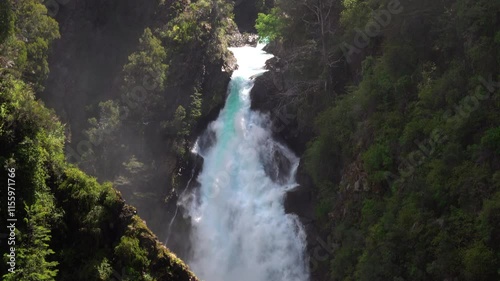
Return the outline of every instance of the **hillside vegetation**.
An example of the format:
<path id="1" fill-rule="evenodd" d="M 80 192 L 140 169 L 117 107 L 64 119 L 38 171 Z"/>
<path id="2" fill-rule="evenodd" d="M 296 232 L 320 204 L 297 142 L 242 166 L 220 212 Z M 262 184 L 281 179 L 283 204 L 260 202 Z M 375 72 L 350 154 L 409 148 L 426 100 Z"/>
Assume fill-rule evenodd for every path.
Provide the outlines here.
<path id="1" fill-rule="evenodd" d="M 67 140 L 65 151 L 68 160 L 100 181 L 109 181 L 120 190 L 128 203 L 134 205 L 153 231 L 164 241 L 169 234 L 165 222 L 170 221 L 176 206 L 176 188 L 185 186 L 193 166 L 189 153 L 198 132 L 217 115 L 224 102 L 226 90 L 232 70 L 232 56 L 227 49 L 230 33 L 238 32 L 232 18 L 233 5 L 229 1 L 213 0 L 188 1 L 132 0 L 87 0 L 71 2 L 61 8 L 55 18 L 60 23 L 61 39 L 54 42 L 49 59 L 51 70 L 43 92 L 38 95 L 61 119 L 65 125 Z M 173 247 L 181 245 L 173 239 Z M 184 239 L 186 233 L 182 232 L 179 239 Z M 177 227 L 175 233 L 181 232 Z"/>
<path id="2" fill-rule="evenodd" d="M 3 222 L 7 221 L 7 195 L 15 197 L 15 244 L 2 243 L 3 260 L 0 266 L 3 275 L 2 280 L 86 280 L 197 280 L 184 263 L 162 245 L 138 216 L 134 208 L 125 204 L 121 196 L 110 183 L 101 184 L 72 165 L 67 163 L 63 151 L 65 140 L 65 129 L 53 112 L 45 107 L 36 97 L 36 91 L 40 90 L 49 70 L 47 60 L 49 47 L 52 41 L 59 37 L 58 23 L 47 15 L 46 7 L 35 0 L 14 1 L 1 1 L 0 8 L 0 143 L 1 150 L 0 161 L 3 168 L 0 178 L 7 184 L 7 178 L 15 180 L 13 193 L 7 193 L 7 186 L 0 194 L 2 204 L 0 218 Z M 15 264 L 7 264 L 12 258 L 15 251 Z M 14 272 L 6 271 L 15 266 Z"/>
<path id="3" fill-rule="evenodd" d="M 280 107 L 273 114 L 276 122 L 282 124 L 282 116 L 295 116 L 284 124 L 289 127 L 283 132 L 297 130 L 299 137 L 288 136 L 289 142 L 299 148 L 304 136 L 308 142 L 303 157 L 308 173 L 314 181 L 314 193 L 317 200 L 315 224 L 322 236 L 335 243 L 335 250 L 325 258 L 311 257 L 320 266 L 312 271 L 316 280 L 498 280 L 500 276 L 500 171 L 500 99 L 498 94 L 500 77 L 500 1 L 442 0 L 438 1 L 384 0 L 323 0 L 283 1 L 277 0 L 271 12 L 259 15 L 256 27 L 261 36 L 274 39 L 269 48 L 278 58 L 267 75 L 273 79 L 276 89 L 272 97 Z"/>

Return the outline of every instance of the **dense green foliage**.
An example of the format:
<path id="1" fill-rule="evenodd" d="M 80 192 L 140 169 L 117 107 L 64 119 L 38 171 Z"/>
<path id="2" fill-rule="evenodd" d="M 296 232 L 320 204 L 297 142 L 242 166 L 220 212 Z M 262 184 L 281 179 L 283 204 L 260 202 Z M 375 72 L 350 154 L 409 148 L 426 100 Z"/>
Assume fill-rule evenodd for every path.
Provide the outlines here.
<path id="1" fill-rule="evenodd" d="M 230 30 L 235 28 L 232 19 L 232 3 L 225 0 L 201 0 L 197 1 L 159 1 L 156 19 L 143 31 L 116 80 L 118 84 L 116 94 L 100 93 L 100 98 L 87 105 L 89 118 L 83 128 L 83 134 L 72 139 L 66 151 L 72 162 L 101 181 L 112 181 L 129 203 L 137 207 L 152 229 L 163 239 L 167 230 L 163 223 L 169 219 L 169 210 L 176 203 L 168 202 L 169 198 L 175 198 L 175 189 L 181 181 L 178 171 L 188 171 L 190 163 L 189 153 L 199 126 L 199 122 L 223 102 L 230 73 L 225 71 L 230 54 L 227 49 Z M 69 128 L 75 136 L 75 128 Z"/>
<path id="2" fill-rule="evenodd" d="M 0 44 L 2 44 L 5 40 L 11 34 L 13 30 L 13 25 L 14 21 L 13 21 L 11 4 L 9 0 L 5 0 L 7 1 L 2 1 L 0 4 Z"/>
<path id="3" fill-rule="evenodd" d="M 49 247 L 51 236 L 51 225 L 60 215 L 60 210 L 56 210 L 54 199 L 47 182 L 50 166 L 62 163 L 63 157 L 62 152 L 63 137 L 61 127 L 54 123 L 53 117 L 50 112 L 37 103 L 29 86 L 8 74 L 2 76 L 2 81 L 0 85 L 1 105 L 1 137 L 2 155 L 0 159 L 5 169 L 15 168 L 16 172 L 16 217 L 21 218 L 16 226 L 18 243 L 17 250 L 17 273 L 4 276 L 5 280 L 52 280 L 57 271 L 54 267 L 58 264 L 52 260 L 54 252 Z M 7 211 L 1 213 L 3 222 L 7 220 Z M 6 193 L 2 193 L 2 199 L 5 205 L 7 201 Z M 7 183 L 6 173 L 4 173 L 1 178 Z M 7 249 L 6 244 L 2 244 L 3 250 Z M 2 269 L 5 269 L 6 264 L 2 262 Z M 9 251 L 1 251 L 5 254 Z"/>
<path id="4" fill-rule="evenodd" d="M 123 68 L 123 80 L 120 99 L 106 101 L 95 106 L 95 117 L 89 119 L 90 128 L 86 130 L 86 135 L 92 145 L 90 149 L 83 152 L 77 164 L 101 179 L 112 180 L 125 187 L 150 185 L 144 187 L 145 191 L 153 185 L 151 180 L 156 172 L 155 162 L 166 160 L 164 152 L 152 151 L 152 147 L 157 147 L 158 138 L 167 138 L 172 145 L 179 159 L 185 158 L 188 144 L 187 140 L 195 126 L 198 119 L 214 106 L 213 101 L 205 99 L 203 95 L 213 94 L 207 92 L 211 89 L 205 89 L 203 84 L 208 75 L 206 68 L 211 65 L 222 66 L 228 56 L 226 35 L 231 22 L 231 6 L 227 1 L 201 0 L 190 2 L 178 2 L 169 7 L 159 6 L 163 9 L 168 9 L 171 19 L 166 23 L 162 23 L 155 29 L 146 28 L 140 40 L 136 51 L 129 56 L 128 62 Z M 127 175 L 127 162 L 133 158 L 143 167 L 142 174 Z M 118 167 L 113 163 L 124 163 L 123 167 Z M 223 96 L 221 92 L 213 96 Z M 160 149 L 164 151 L 163 144 Z M 184 75 L 189 72 L 189 76 Z"/>
<path id="5" fill-rule="evenodd" d="M 280 38 L 282 29 L 284 24 L 283 20 L 278 13 L 280 12 L 277 8 L 273 8 L 269 14 L 259 13 L 257 18 L 255 27 L 258 33 L 260 38 L 264 40 L 275 40 Z"/>
<path id="6" fill-rule="evenodd" d="M 2 242 L 1 249 L 3 255 L 0 267 L 3 280 L 29 281 L 48 280 L 197 280 L 184 264 L 158 243 L 156 238 L 137 215 L 133 208 L 125 204 L 119 193 L 109 183 L 101 184 L 78 169 L 67 163 L 63 152 L 65 140 L 65 128 L 54 114 L 35 98 L 35 90 L 39 90 L 48 72 L 47 57 L 50 42 L 58 36 L 58 28 L 56 22 L 46 15 L 46 8 L 36 0 L 14 1 L 14 28 L 12 33 L 8 33 L 0 48 L 0 144 L 1 150 L 0 161 L 3 171 L 0 176 L 2 182 L 7 183 L 7 177 L 15 177 L 15 230 L 16 236 L 15 245 Z M 88 133 L 91 137 L 105 139 L 119 123 L 117 117 L 117 106 L 112 102 L 104 102 L 99 106 L 102 113 L 101 121 L 93 120 L 94 124 L 100 123 L 108 126 L 92 128 Z M 8 272 L 10 258 L 6 255 L 11 252 L 10 247 L 15 247 L 15 272 Z M 2 204 L 1 220 L 6 223 L 8 213 Z M 0 193 L 1 204 L 7 203 L 7 191 Z M 140 53 L 130 60 L 146 63 Z M 146 31 L 145 38 L 154 45 L 151 33 Z M 165 56 L 164 52 L 151 52 L 157 56 Z"/>
<path id="7" fill-rule="evenodd" d="M 54 115 L 35 100 L 31 88 L 11 75 L 3 75 L 0 87 L 0 94 L 2 106 L 1 119 L 1 144 L 3 148 L 0 159 L 5 167 L 16 169 L 16 217 L 21 218 L 16 226 L 16 272 L 5 275 L 3 280 L 53 280 L 57 275 L 57 280 L 106 280 L 118 274 L 126 280 L 156 280 L 177 271 L 179 280 L 188 280 L 193 278 L 184 268 L 175 257 L 168 255 L 158 244 L 151 249 L 150 243 L 157 243 L 150 232 L 124 204 L 118 193 L 108 184 L 102 185 L 79 170 L 68 165 L 64 162 L 63 147 L 64 139 L 63 128 Z M 160 263 L 165 263 L 164 259 L 172 264 L 171 271 L 151 270 Z M 6 220 L 7 212 L 2 212 L 2 219 Z M 2 272 L 6 269 L 6 264 L 2 262 Z M 2 200 L 6 203 L 6 197 L 2 195 Z"/>
<path id="8" fill-rule="evenodd" d="M 499 84 L 500 78 L 499 1 L 480 0 L 402 1 L 320 1 L 277 1 L 277 8 L 287 24 L 280 32 L 282 39 L 275 41 L 277 54 L 288 63 L 284 73 L 292 88 L 298 88 L 298 123 L 315 123 L 316 133 L 305 154 L 306 165 L 318 191 L 318 218 L 325 234 L 335 239 L 341 245 L 321 266 L 328 274 L 328 280 L 496 280 L 500 277 L 499 202 L 500 139 L 499 135 L 500 113 Z M 318 115 L 306 113 L 321 111 Z"/>
<path id="9" fill-rule="evenodd" d="M 262 37 L 273 41 L 270 46 L 281 60 L 287 108 L 295 111 L 298 130 L 308 135 L 312 123 L 315 129 L 304 155 L 305 165 L 315 185 L 318 202 L 315 212 L 322 233 L 340 245 L 313 273 L 314 277 L 331 280 L 500 280 L 500 102 L 498 95 L 500 76 L 500 2 L 496 0 L 412 0 L 277 0 L 273 9 L 266 9 L 267 1 L 255 2 L 259 12 L 255 28 Z M 101 184 L 64 160 L 65 127 L 35 98 L 49 72 L 47 59 L 50 43 L 59 37 L 57 24 L 39 0 L 20 0 L 0 2 L 0 161 L 3 168 L 16 168 L 17 209 L 16 273 L 3 275 L 3 280 L 195 280 L 184 265 L 160 245 L 132 208 L 126 205 L 110 183 Z M 176 187 L 176 178 L 165 179 L 167 174 L 175 175 L 186 160 L 191 138 L 200 119 L 222 100 L 226 80 L 213 78 L 228 61 L 227 34 L 232 25 L 232 2 L 220 0 L 198 0 L 159 4 L 169 19 L 145 29 L 123 69 L 120 81 L 120 96 L 87 106 L 92 116 L 84 133 L 86 150 L 78 151 L 78 165 L 99 178 L 112 181 L 132 198 L 150 198 L 165 203 L 153 187 L 168 182 L 170 187 Z M 6 221 L 7 212 L 1 212 L 0 219 Z M 7 269 L 6 255 L 0 269 Z M 220 80 L 223 86 L 213 85 L 213 80 Z M 1 173 L 0 178 L 5 182 L 7 173 Z"/>
<path id="10" fill-rule="evenodd" d="M 59 33 L 56 21 L 47 15 L 47 10 L 45 6 L 38 1 L 25 0 L 11 1 L 12 5 L 12 10 L 16 13 L 9 16 L 9 13 L 2 15 L 2 21 L 6 21 L 1 27 L 7 27 L 6 31 L 2 28 L 2 32 L 8 31 L 14 25 L 14 29 L 11 36 L 4 36 L 4 40 L 0 40 L 0 42 L 4 41 L 0 46 L 0 50 L 3 60 L 0 61 L 3 67 L 11 68 L 14 64 L 14 68 L 17 77 L 21 77 L 32 86 L 35 90 L 39 90 L 43 89 L 43 83 L 49 72 L 47 59 L 49 46 L 50 42 L 59 37 Z M 7 8 L 4 0 L 0 10 Z M 8 21 L 9 17 L 11 19 L 10 25 Z M 15 19 L 15 25 L 11 20 Z"/>

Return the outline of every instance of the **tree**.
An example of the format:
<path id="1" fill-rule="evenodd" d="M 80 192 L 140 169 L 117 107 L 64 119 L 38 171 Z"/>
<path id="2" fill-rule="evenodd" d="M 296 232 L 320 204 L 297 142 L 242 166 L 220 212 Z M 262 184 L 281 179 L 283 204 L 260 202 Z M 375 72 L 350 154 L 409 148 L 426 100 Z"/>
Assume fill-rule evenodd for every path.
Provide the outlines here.
<path id="1" fill-rule="evenodd" d="M 31 281 L 32 280 L 54 280 L 58 271 L 55 267 L 58 265 L 58 262 L 49 260 L 51 255 L 55 253 L 49 246 L 51 238 L 51 231 L 48 221 L 52 214 L 55 210 L 53 201 L 53 197 L 46 193 L 40 195 L 36 203 L 26 208 L 26 215 L 25 222 L 27 225 L 27 231 L 22 236 L 22 246 L 18 248 L 18 255 L 17 260 L 18 264 L 16 272 L 4 275 L 4 280 L 8 281 L 21 280 Z"/>
<path id="2" fill-rule="evenodd" d="M 333 63 L 330 60 L 329 50 L 328 52 L 330 38 L 335 34 L 334 23 L 334 10 L 335 4 L 339 1 L 331 0 L 304 0 L 303 5 L 311 12 L 313 16 L 311 19 L 307 18 L 303 18 L 304 22 L 319 31 L 318 34 L 321 48 L 323 71 L 322 77 L 325 82 L 325 91 L 331 87 L 332 80 L 330 68 Z"/>
<path id="3" fill-rule="evenodd" d="M 202 96 L 201 92 L 197 89 L 195 89 L 195 93 L 191 95 L 191 101 L 189 115 L 189 119 L 188 124 L 190 128 L 193 128 L 197 120 L 201 117 L 202 113 Z"/>
<path id="4" fill-rule="evenodd" d="M 124 235 L 121 239 L 119 244 L 114 248 L 115 255 L 119 257 L 123 261 L 124 265 L 128 265 L 133 266 L 137 268 L 144 268 L 149 265 L 149 261 L 147 258 L 147 254 L 146 250 L 141 248 L 139 244 L 139 240 L 136 238 L 125 236 Z"/>
<path id="5" fill-rule="evenodd" d="M 100 177 L 109 179 L 111 173 L 112 175 L 113 160 L 119 160 L 122 153 L 119 141 L 119 133 L 122 126 L 122 116 L 126 113 L 120 112 L 120 108 L 117 102 L 111 100 L 99 103 L 99 118 L 90 118 L 88 121 L 91 127 L 84 132 L 91 144 L 87 151 L 82 156 L 82 158 L 79 164 L 86 170 L 92 172 Z"/>
<path id="6" fill-rule="evenodd" d="M 463 262 L 465 273 L 466 280 L 476 281 L 485 280 L 494 280 L 498 276 L 496 264 L 497 264 L 497 259 L 491 249 L 487 247 L 481 242 L 475 242 L 471 247 L 464 251 L 463 258 Z"/>
<path id="7" fill-rule="evenodd" d="M 50 43 L 54 40 L 60 37 L 57 23 L 54 19 L 47 15 L 47 8 L 37 0 L 20 0 L 14 2 L 14 8 L 16 12 L 15 23 L 16 40 L 17 48 L 22 48 L 18 52 L 26 52 L 27 56 L 26 64 L 16 66 L 21 68 L 24 78 L 33 84 L 35 91 L 39 91 L 43 90 L 43 83 L 49 73 L 48 58 L 48 52 Z"/>
<path id="8" fill-rule="evenodd" d="M 139 41 L 139 45 L 138 50 L 129 56 L 129 62 L 125 65 L 123 70 L 124 74 L 123 87 L 125 94 L 124 102 L 126 107 L 130 110 L 131 115 L 129 120 L 133 120 L 140 128 L 140 124 L 150 122 L 154 114 L 162 103 L 163 99 L 161 95 L 165 85 L 166 73 L 169 66 L 164 62 L 167 56 L 166 52 L 159 39 L 155 37 L 150 29 L 146 28 Z"/>
<path id="9" fill-rule="evenodd" d="M 12 32 L 14 28 L 14 24 L 12 10 L 11 4 L 10 0 L 5 0 L 0 2 L 0 45 L 4 42 L 7 37 L 9 37 Z"/>
<path id="10" fill-rule="evenodd" d="M 273 41 L 281 38 L 282 34 L 282 30 L 284 26 L 284 19 L 283 19 L 279 9 L 274 7 L 269 14 L 259 13 L 257 18 L 255 27 L 259 35 L 260 41 Z"/>

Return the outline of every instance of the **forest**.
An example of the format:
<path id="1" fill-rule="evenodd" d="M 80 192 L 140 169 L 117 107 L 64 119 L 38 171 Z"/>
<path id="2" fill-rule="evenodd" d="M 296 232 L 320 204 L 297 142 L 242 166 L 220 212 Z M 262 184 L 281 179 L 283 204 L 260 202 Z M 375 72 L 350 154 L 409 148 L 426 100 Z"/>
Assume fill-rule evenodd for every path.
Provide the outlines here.
<path id="1" fill-rule="evenodd" d="M 283 198 L 286 213 L 294 213 L 305 227 L 308 281 L 500 280 L 500 0 L 142 0 L 57 0 L 0 0 L 0 160 L 1 164 L 0 219 L 7 226 L 11 210 L 15 210 L 15 231 L 0 230 L 1 280 L 199 280 L 191 263 L 193 227 L 187 215 L 176 216 L 185 191 L 200 188 L 191 180 L 208 168 L 200 155 L 193 155 L 193 147 L 205 145 L 203 136 L 230 103 L 231 79 L 239 67 L 231 49 L 254 43 L 251 34 L 257 34 L 266 52 L 274 56 L 266 62 L 267 72 L 251 79 L 255 84 L 250 93 L 252 110 L 271 118 L 273 139 L 290 148 L 300 161 L 295 179 L 300 187 Z M 7 235 L 15 235 L 15 266 L 9 264 L 11 251 Z M 271 155 L 278 170 L 284 168 L 283 156 Z M 9 209 L 10 192 L 15 187 L 15 209 Z M 296 280 L 279 277 L 263 281 Z"/>
<path id="2" fill-rule="evenodd" d="M 259 14 L 256 27 L 261 36 L 272 39 L 269 49 L 281 58 L 275 75 L 279 77 L 275 93 L 276 104 L 282 104 L 286 113 L 296 116 L 294 122 L 289 123 L 307 138 L 291 138 L 302 151 L 307 173 L 314 179 L 315 213 L 320 232 L 335 241 L 335 251 L 318 266 L 319 280 L 497 280 L 499 276 L 499 170 L 500 166 L 499 87 L 500 1 L 397 1 L 320 0 L 316 1 L 278 1 L 268 13 Z"/>

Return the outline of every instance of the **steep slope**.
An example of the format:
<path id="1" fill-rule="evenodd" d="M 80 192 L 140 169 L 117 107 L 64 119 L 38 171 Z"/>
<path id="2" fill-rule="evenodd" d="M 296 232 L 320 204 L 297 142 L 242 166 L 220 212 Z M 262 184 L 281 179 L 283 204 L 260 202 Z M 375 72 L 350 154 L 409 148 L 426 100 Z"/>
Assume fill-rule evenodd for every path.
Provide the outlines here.
<path id="1" fill-rule="evenodd" d="M 4 275 L 4 280 L 50 280 L 54 278 L 58 280 L 107 280 L 120 277 L 120 280 L 197 280 L 187 267 L 162 245 L 137 215 L 135 209 L 125 204 L 120 195 L 110 184 L 101 185 L 94 179 L 68 164 L 64 162 L 63 147 L 64 139 L 62 126 L 54 115 L 35 99 L 30 87 L 8 74 L 3 74 L 0 89 L 2 107 L 0 143 L 3 149 L 0 159 L 14 184 L 14 194 L 8 194 L 15 197 L 16 207 L 13 212 L 16 230 L 15 245 L 15 273 Z M 7 250 L 6 243 L 2 243 L 2 252 L 11 254 L 11 250 Z M 2 202 L 7 202 L 7 193 L 2 192 Z M 6 272 L 8 264 L 2 263 L 2 272 Z M 3 211 L 2 220 L 7 221 L 7 212 Z M 7 172 L 0 177 L 7 183 Z"/>
<path id="2" fill-rule="evenodd" d="M 135 0 L 119 1 L 89 1 L 72 1 L 60 6 L 55 17 L 61 28 L 61 39 L 56 41 L 49 60 L 51 68 L 45 91 L 39 94 L 43 101 L 57 113 L 66 125 L 66 155 L 70 161 L 100 181 L 111 181 L 122 193 L 127 202 L 137 207 L 138 211 L 160 238 L 165 241 L 167 233 L 165 222 L 170 220 L 175 208 L 176 188 L 184 185 L 191 173 L 193 161 L 188 157 L 193 138 L 204 125 L 217 114 L 223 103 L 232 69 L 230 54 L 227 50 L 229 34 L 237 30 L 230 16 L 233 7 L 226 1 L 217 0 L 183 1 L 139 1 Z"/>
<path id="3" fill-rule="evenodd" d="M 5 237 L 14 237 L 1 245 L 4 261 L 0 267 L 4 280 L 197 280 L 184 263 L 162 245 L 138 216 L 134 208 L 125 204 L 119 193 L 109 183 L 101 184 L 66 162 L 63 151 L 65 140 L 64 133 L 65 129 L 56 116 L 35 98 L 34 90 L 44 86 L 40 83 L 47 74 L 47 55 L 48 47 L 53 39 L 58 37 L 57 23 L 47 15 L 47 9 L 36 0 L 7 1 L 7 8 L 0 8 L 2 35 L 0 43 L 0 142 L 1 149 L 0 161 L 4 170 L 0 176 L 1 181 L 10 184 L 0 195 L 2 205 L 1 220 L 12 226 Z"/>
<path id="4" fill-rule="evenodd" d="M 309 233 L 312 274 L 316 280 L 498 280 L 500 263 L 498 232 L 500 228 L 499 213 L 500 123 L 498 89 L 500 57 L 499 2 L 459 0 L 441 1 L 276 1 L 276 9 L 258 19 L 258 30 L 261 35 L 276 38 L 269 48 L 278 58 L 269 63 L 270 72 L 257 81 L 253 93 L 254 107 L 272 113 L 277 133 L 300 153 L 306 168 L 303 174 L 305 192 L 313 197 L 290 195 L 295 209 L 307 209 L 313 206 L 315 213 L 312 219 L 310 213 L 302 216 L 311 221 Z"/>

